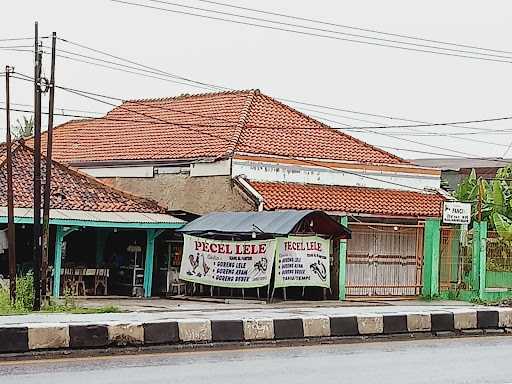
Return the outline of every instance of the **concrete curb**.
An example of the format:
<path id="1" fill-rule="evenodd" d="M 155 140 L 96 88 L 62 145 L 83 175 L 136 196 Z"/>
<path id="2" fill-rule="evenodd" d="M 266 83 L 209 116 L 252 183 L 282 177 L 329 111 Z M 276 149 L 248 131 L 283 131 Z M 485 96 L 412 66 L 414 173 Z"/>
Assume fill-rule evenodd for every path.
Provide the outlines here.
<path id="1" fill-rule="evenodd" d="M 400 313 L 364 314 L 341 316 L 309 316 L 290 318 L 253 318 L 212 320 L 206 319 L 183 319 L 172 321 L 158 321 L 145 323 L 75 324 L 34 324 L 0 327 L 0 353 L 14 353 L 50 350 L 70 350 L 112 347 L 122 347 L 168 345 L 187 345 L 211 343 L 250 342 L 332 338 L 341 337 L 365 337 L 415 334 L 454 335 L 510 333 L 512 328 L 512 308 L 497 308 L 493 309 L 468 309 L 426 313 Z"/>

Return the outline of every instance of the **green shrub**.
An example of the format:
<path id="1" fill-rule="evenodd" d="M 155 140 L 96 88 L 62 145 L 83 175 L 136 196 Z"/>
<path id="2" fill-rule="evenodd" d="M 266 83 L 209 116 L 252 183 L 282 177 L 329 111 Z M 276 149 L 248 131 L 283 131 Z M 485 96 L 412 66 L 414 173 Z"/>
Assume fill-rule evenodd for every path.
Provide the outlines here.
<path id="1" fill-rule="evenodd" d="M 14 306 L 14 310 L 20 312 L 31 311 L 33 306 L 34 299 L 33 284 L 33 273 L 29 272 L 24 276 L 16 278 L 16 301 Z"/>

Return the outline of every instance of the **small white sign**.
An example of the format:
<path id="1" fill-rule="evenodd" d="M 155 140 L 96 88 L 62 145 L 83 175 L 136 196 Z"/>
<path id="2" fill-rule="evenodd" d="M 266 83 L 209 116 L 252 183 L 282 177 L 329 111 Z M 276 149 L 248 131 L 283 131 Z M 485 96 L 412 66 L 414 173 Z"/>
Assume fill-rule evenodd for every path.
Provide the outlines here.
<path id="1" fill-rule="evenodd" d="M 471 220 L 471 203 L 453 202 L 448 202 L 444 202 L 443 209 L 443 222 L 447 224 L 469 224 Z"/>

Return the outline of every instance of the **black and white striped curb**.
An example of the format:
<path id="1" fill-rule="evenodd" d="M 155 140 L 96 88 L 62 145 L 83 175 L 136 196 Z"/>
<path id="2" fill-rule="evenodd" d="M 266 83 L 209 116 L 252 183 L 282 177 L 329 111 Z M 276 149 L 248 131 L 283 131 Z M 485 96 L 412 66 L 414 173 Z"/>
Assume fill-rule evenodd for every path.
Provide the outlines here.
<path id="1" fill-rule="evenodd" d="M 427 333 L 440 334 L 447 332 L 466 334 L 488 332 L 499 332 L 512 331 L 512 309 L 504 308 L 492 309 L 465 309 L 424 313 L 396 313 L 298 317 L 294 318 L 249 318 L 224 320 L 213 320 L 196 318 L 142 323 L 64 324 L 37 323 L 20 326 L 0 326 L 0 353 L 14 353 L 43 350 L 104 348 L 110 346 L 141 346 L 228 342 L 241 342 L 342 337 L 390 335 L 414 333 Z"/>

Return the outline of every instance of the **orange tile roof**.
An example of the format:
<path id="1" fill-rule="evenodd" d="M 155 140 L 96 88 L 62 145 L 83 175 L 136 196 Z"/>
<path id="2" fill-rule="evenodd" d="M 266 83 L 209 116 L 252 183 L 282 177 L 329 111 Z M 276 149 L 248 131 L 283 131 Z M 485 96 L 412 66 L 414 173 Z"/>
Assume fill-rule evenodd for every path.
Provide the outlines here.
<path id="1" fill-rule="evenodd" d="M 331 212 L 343 212 L 349 214 L 366 214 L 386 216 L 415 217 L 441 217 L 444 198 L 440 193 L 428 193 L 359 187 L 335 186 L 289 183 L 271 183 L 250 181 L 250 183 L 263 197 L 265 209 L 271 210 L 282 209 L 316 209 Z"/>
<path id="2" fill-rule="evenodd" d="M 165 209 L 152 200 L 135 196 L 115 189 L 102 183 L 91 177 L 56 162 L 52 163 L 51 208 L 55 209 L 109 212 L 165 213 Z M 21 143 L 13 146 L 13 181 L 14 205 L 18 208 L 33 208 L 33 150 Z M 5 161 L 0 164 L 0 206 L 7 207 L 7 167 Z M 45 181 L 45 157 L 42 157 L 42 189 Z"/>
<path id="3" fill-rule="evenodd" d="M 92 162 L 155 160 L 167 160 L 228 157 L 235 153 L 269 154 L 290 157 L 315 158 L 370 163 L 409 164 L 407 161 L 327 126 L 288 106 L 256 90 L 180 96 L 172 98 L 127 101 L 101 118 L 68 122 L 55 129 L 54 146 L 54 155 L 57 160 L 69 163 Z"/>

